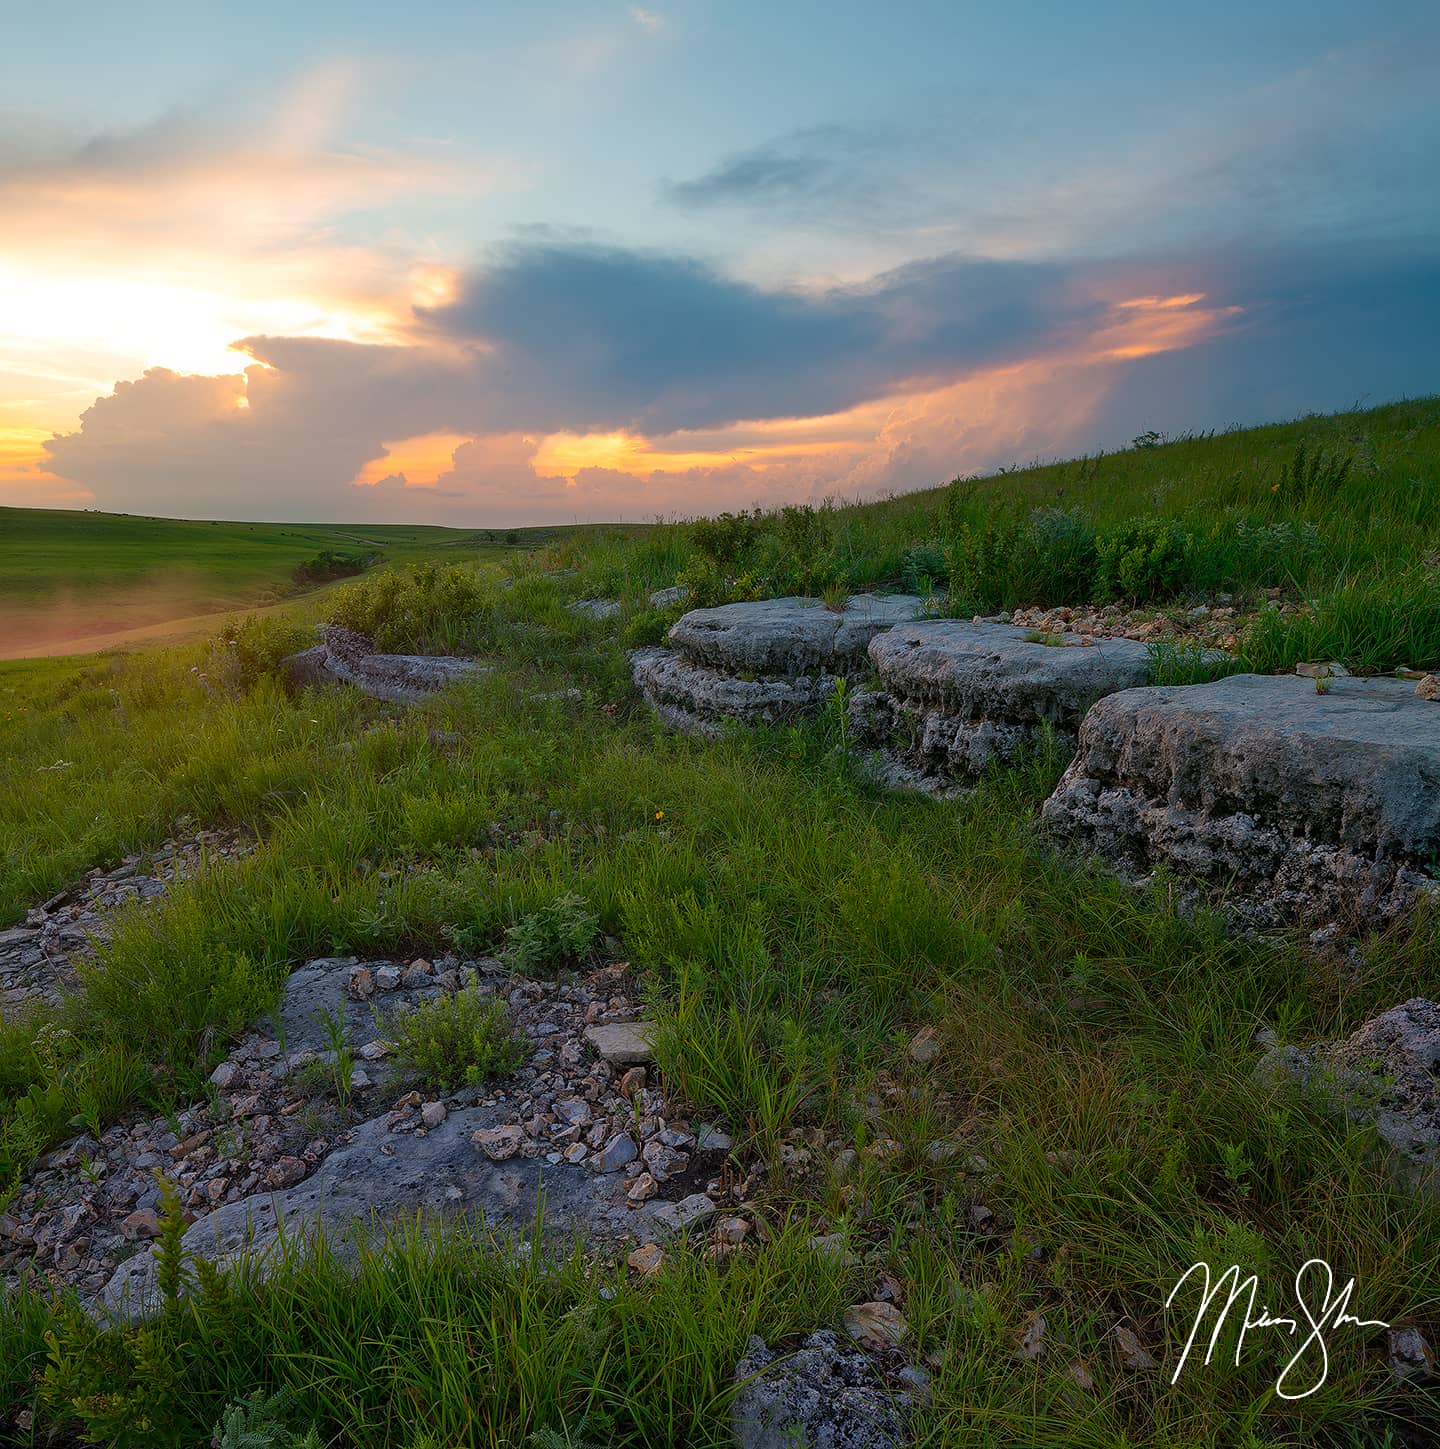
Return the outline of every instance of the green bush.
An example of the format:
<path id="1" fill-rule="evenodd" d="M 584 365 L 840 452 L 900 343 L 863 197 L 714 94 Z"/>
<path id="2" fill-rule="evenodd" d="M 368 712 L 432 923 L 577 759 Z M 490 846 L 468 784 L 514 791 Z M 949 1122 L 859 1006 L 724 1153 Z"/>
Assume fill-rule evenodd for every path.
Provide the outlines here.
<path id="1" fill-rule="evenodd" d="M 670 628 L 678 615 L 674 609 L 647 609 L 633 616 L 627 623 L 623 631 L 623 644 L 628 649 L 664 645 Z"/>
<path id="2" fill-rule="evenodd" d="M 249 689 L 263 677 L 275 673 L 284 658 L 302 651 L 315 642 L 313 631 L 287 615 L 251 615 L 226 624 L 210 645 L 207 673 L 212 680 L 236 693 Z"/>
<path id="3" fill-rule="evenodd" d="M 528 974 L 549 970 L 577 961 L 591 949 L 599 935 L 599 920 L 590 911 L 584 899 L 572 892 L 556 898 L 506 930 L 508 960 L 517 971 Z"/>
<path id="4" fill-rule="evenodd" d="M 933 588 L 943 584 L 949 572 L 945 545 L 943 539 L 931 539 L 905 549 L 902 555 L 901 567 L 904 586 L 908 592 L 917 593 L 924 591 L 927 583 Z"/>
<path id="5" fill-rule="evenodd" d="M 212 1434 L 213 1449 L 320 1449 L 320 1440 L 313 1426 L 302 1435 L 298 1434 L 285 1423 L 284 1416 L 293 1401 L 293 1392 L 284 1387 L 271 1396 L 259 1390 L 227 1406 Z"/>
<path id="6" fill-rule="evenodd" d="M 399 652 L 439 652 L 472 646 L 480 635 L 490 594 L 484 580 L 471 568 L 462 564 L 427 562 L 405 570 L 389 569 L 336 591 L 326 621 L 347 627 L 369 638 L 379 650 Z"/>
<path id="7" fill-rule="evenodd" d="M 464 989 L 452 996 L 394 1010 L 382 1022 L 383 1035 L 403 1073 L 448 1093 L 462 1086 L 480 1086 L 492 1077 L 514 1069 L 522 1059 L 522 1050 L 513 1037 L 508 1010 L 503 1000 L 482 995 L 477 989 Z"/>
<path id="8" fill-rule="evenodd" d="M 1181 592 L 1190 581 L 1190 565 L 1196 549 L 1191 534 L 1174 521 L 1150 517 L 1139 517 L 1121 522 L 1105 532 L 1096 541 L 1095 601 L 1102 603 L 1118 601 L 1140 604 L 1171 598 Z"/>
<path id="9" fill-rule="evenodd" d="M 327 549 L 295 566 L 291 576 L 298 585 L 314 585 L 360 574 L 375 561 L 375 556 L 340 552 Z"/>

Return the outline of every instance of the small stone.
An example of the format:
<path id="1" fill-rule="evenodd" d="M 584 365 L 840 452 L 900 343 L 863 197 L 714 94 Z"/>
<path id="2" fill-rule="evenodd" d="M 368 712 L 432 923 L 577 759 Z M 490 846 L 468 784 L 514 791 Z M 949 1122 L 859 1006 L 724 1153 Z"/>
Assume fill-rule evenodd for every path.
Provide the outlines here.
<path id="1" fill-rule="evenodd" d="M 427 1130 L 432 1130 L 438 1127 L 446 1120 L 448 1113 L 444 1103 L 437 1101 L 423 1103 L 421 1110 L 422 1122 Z"/>
<path id="2" fill-rule="evenodd" d="M 142 1239 L 155 1239 L 160 1235 L 160 1226 L 156 1213 L 149 1209 L 140 1209 L 130 1214 L 120 1222 L 120 1229 L 123 1239 L 133 1242 Z"/>
<path id="3" fill-rule="evenodd" d="M 390 1049 L 388 1044 L 382 1040 L 377 1039 L 366 1043 L 359 1047 L 356 1054 L 360 1059 L 369 1062 L 379 1061 L 389 1054 Z"/>
<path id="4" fill-rule="evenodd" d="M 1435 1358 L 1432 1349 L 1421 1333 L 1413 1327 L 1389 1328 L 1386 1336 L 1388 1368 L 1396 1382 L 1422 1382 L 1435 1375 Z"/>
<path id="5" fill-rule="evenodd" d="M 355 966 L 350 972 L 347 987 L 348 994 L 355 1000 L 366 1000 L 375 994 L 376 987 L 375 975 L 368 966 Z"/>
<path id="6" fill-rule="evenodd" d="M 643 1172 L 635 1179 L 627 1193 L 627 1200 L 633 1205 L 638 1205 L 654 1197 L 658 1189 L 658 1184 L 652 1175 L 647 1172 Z"/>
<path id="7" fill-rule="evenodd" d="M 406 989 L 417 990 L 427 988 L 433 985 L 433 981 L 430 971 L 421 970 L 418 966 L 413 966 L 404 972 L 402 979 L 402 984 Z"/>
<path id="8" fill-rule="evenodd" d="M 970 1210 L 971 1223 L 979 1230 L 985 1230 L 994 1222 L 995 1214 L 990 1208 L 982 1204 L 974 1204 Z"/>
<path id="9" fill-rule="evenodd" d="M 514 1157 L 525 1141 L 526 1135 L 521 1127 L 511 1125 L 477 1130 L 471 1135 L 473 1144 L 492 1161 L 503 1161 Z"/>
<path id="10" fill-rule="evenodd" d="M 620 1080 L 618 1089 L 621 1095 L 627 1099 L 631 1098 L 645 1087 L 647 1082 L 647 1072 L 645 1066 L 635 1066 L 626 1070 Z"/>
<path id="11" fill-rule="evenodd" d="M 733 1245 L 741 1243 L 747 1235 L 750 1229 L 748 1221 L 741 1217 L 736 1216 L 723 1219 L 715 1230 L 718 1240 L 724 1243 Z"/>
<path id="12" fill-rule="evenodd" d="M 606 1145 L 594 1162 L 596 1169 L 601 1172 L 611 1172 L 620 1170 L 637 1157 L 637 1148 L 632 1138 L 626 1133 L 617 1133 Z"/>
<path id="13" fill-rule="evenodd" d="M 858 1265 L 859 1259 L 855 1254 L 849 1251 L 845 1234 L 838 1232 L 810 1238 L 807 1246 L 820 1255 L 838 1260 L 847 1265 Z"/>
<path id="14" fill-rule="evenodd" d="M 859 1162 L 859 1154 L 852 1148 L 846 1148 L 836 1154 L 832 1162 L 832 1173 L 836 1180 L 843 1182 L 851 1176 Z"/>
<path id="15" fill-rule="evenodd" d="M 931 1374 L 926 1370 L 917 1366 L 908 1365 L 897 1372 L 896 1379 L 905 1386 L 917 1404 L 926 1405 L 931 1401 Z"/>
<path id="16" fill-rule="evenodd" d="M 280 1157 L 269 1169 L 266 1174 L 267 1186 L 278 1189 L 291 1186 L 302 1180 L 306 1174 L 306 1165 L 302 1159 L 288 1154 Z"/>
<path id="17" fill-rule="evenodd" d="M 564 1160 L 573 1165 L 577 1165 L 584 1161 L 588 1154 L 588 1148 L 582 1142 L 575 1142 L 564 1152 Z"/>
<path id="18" fill-rule="evenodd" d="M 585 1028 L 584 1039 L 602 1059 L 617 1067 L 647 1064 L 654 1059 L 650 1039 L 654 1029 L 652 1022 L 640 1022 L 595 1024 Z"/>
<path id="19" fill-rule="evenodd" d="M 659 1244 L 650 1243 L 636 1248 L 627 1256 L 627 1263 L 633 1269 L 645 1275 L 651 1275 L 658 1271 L 664 1261 L 665 1255 Z"/>
<path id="20" fill-rule="evenodd" d="M 579 1097 L 569 1097 L 556 1103 L 554 1111 L 559 1118 L 574 1127 L 584 1127 L 590 1124 L 593 1115 L 589 1104 Z"/>
<path id="21" fill-rule="evenodd" d="M 231 1086 L 239 1074 L 239 1069 L 237 1065 L 226 1060 L 215 1067 L 208 1080 L 218 1088 L 223 1090 Z"/>
<path id="22" fill-rule="evenodd" d="M 854 1305 L 845 1311 L 843 1322 L 847 1333 L 864 1347 L 873 1351 L 896 1347 L 902 1342 L 908 1331 L 907 1321 L 895 1306 L 887 1302 L 873 1301 Z"/>
<path id="23" fill-rule="evenodd" d="M 942 1049 L 942 1043 L 938 1032 L 933 1026 L 926 1026 L 916 1033 L 909 1044 L 908 1051 L 911 1060 L 919 1065 L 928 1065 L 938 1057 Z"/>
<path id="24" fill-rule="evenodd" d="M 1440 677 L 1432 674 L 1427 674 L 1416 683 L 1415 693 L 1419 698 L 1429 701 L 1440 701 Z"/>
<path id="25" fill-rule="evenodd" d="M 695 1131 L 695 1152 L 728 1152 L 734 1149 L 734 1140 L 731 1135 L 709 1124 L 700 1124 Z"/>
<path id="26" fill-rule="evenodd" d="M 1127 1370 L 1136 1371 L 1154 1368 L 1157 1362 L 1143 1346 L 1133 1331 L 1125 1326 L 1116 1326 L 1111 1335 L 1119 1353 L 1122 1364 Z"/>
<path id="27" fill-rule="evenodd" d="M 705 1194 L 693 1194 L 675 1203 L 664 1202 L 653 1204 L 649 1211 L 652 1220 L 671 1233 L 679 1234 L 712 1218 L 717 1211 L 713 1202 Z"/>
<path id="28" fill-rule="evenodd" d="M 375 984 L 378 990 L 384 992 L 391 992 L 397 990 L 400 986 L 404 975 L 398 966 L 386 965 L 377 969 L 374 974 Z"/>
<path id="29" fill-rule="evenodd" d="M 1095 1387 L 1095 1381 L 1093 1375 L 1083 1361 L 1077 1360 L 1069 1365 L 1066 1370 L 1067 1375 L 1075 1382 L 1078 1387 L 1087 1392 L 1093 1391 Z"/>
<path id="30" fill-rule="evenodd" d="M 1021 1334 L 1016 1356 L 1024 1361 L 1034 1361 L 1042 1354 L 1044 1346 L 1043 1342 L 1046 1329 L 1046 1320 L 1042 1315 L 1036 1314 L 1029 1321 Z"/>

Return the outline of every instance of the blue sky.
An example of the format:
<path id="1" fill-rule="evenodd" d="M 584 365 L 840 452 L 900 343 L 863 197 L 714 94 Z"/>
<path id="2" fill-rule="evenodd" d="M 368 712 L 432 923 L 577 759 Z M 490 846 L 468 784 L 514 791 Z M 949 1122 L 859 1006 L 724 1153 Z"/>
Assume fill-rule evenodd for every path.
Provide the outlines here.
<path id="1" fill-rule="evenodd" d="M 1145 427 L 1209 427 L 1440 389 L 1440 22 L 1433 5 L 1007 5 L 654 4 L 408 5 L 57 7 L 7 20 L 0 134 L 0 500 L 217 517 L 369 517 L 474 523 L 668 514 L 923 486 L 958 472 L 1122 442 Z"/>

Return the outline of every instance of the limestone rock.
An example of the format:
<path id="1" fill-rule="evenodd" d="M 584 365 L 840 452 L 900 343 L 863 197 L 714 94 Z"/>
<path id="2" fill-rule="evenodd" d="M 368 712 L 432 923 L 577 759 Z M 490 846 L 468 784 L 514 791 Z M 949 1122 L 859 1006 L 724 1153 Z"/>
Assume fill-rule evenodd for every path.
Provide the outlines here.
<path id="1" fill-rule="evenodd" d="M 566 605 L 566 611 L 576 616 L 599 620 L 607 620 L 619 615 L 621 607 L 618 601 L 607 599 L 580 599 Z"/>
<path id="2" fill-rule="evenodd" d="M 745 602 L 689 611 L 670 629 L 669 645 L 689 662 L 734 675 L 747 673 L 784 676 L 841 673 L 864 664 L 866 647 L 875 635 L 903 621 L 916 619 L 925 605 L 917 596 L 851 596 L 842 612 L 831 611 L 820 600 L 800 597 Z"/>
<path id="3" fill-rule="evenodd" d="M 763 1339 L 752 1335 L 734 1373 L 738 1388 L 732 1411 L 732 1429 L 737 1449 L 791 1449 L 801 1444 L 819 1449 L 897 1449 L 908 1440 L 899 1408 L 891 1400 L 872 1364 L 862 1352 L 842 1348 L 834 1332 L 824 1330 L 808 1335 L 800 1349 L 788 1357 L 768 1348 Z"/>
<path id="4" fill-rule="evenodd" d="M 392 1135 L 385 1115 L 354 1128 L 349 1145 L 333 1152 L 307 1180 L 277 1193 L 265 1191 L 224 1206 L 192 1223 L 182 1241 L 187 1253 L 225 1264 L 245 1254 L 262 1274 L 272 1262 L 281 1236 L 291 1243 L 323 1228 L 329 1245 L 346 1252 L 394 1220 L 461 1212 L 490 1224 L 527 1228 L 534 1223 L 538 1204 L 543 1198 L 546 1230 L 561 1238 L 579 1229 L 602 1238 L 618 1238 L 626 1228 L 625 1214 L 604 1179 L 576 1166 L 552 1167 L 521 1158 L 496 1166 L 472 1146 L 471 1135 L 497 1125 L 485 1109 L 453 1110 L 438 1127 L 424 1134 Z M 148 1249 L 120 1265 L 103 1292 L 104 1306 L 130 1317 L 148 1310 L 156 1300 L 153 1253 Z"/>
<path id="5" fill-rule="evenodd" d="M 654 1060 L 649 1038 L 653 1030 L 652 1022 L 638 1021 L 594 1024 L 585 1029 L 585 1039 L 605 1061 L 613 1066 L 622 1067 L 644 1064 Z"/>
<path id="6" fill-rule="evenodd" d="M 780 723 L 817 711 L 834 692 L 836 676 L 821 672 L 803 676 L 745 678 L 694 662 L 665 648 L 642 648 L 630 652 L 632 678 L 649 707 L 671 728 L 703 738 L 718 738 L 727 722 Z"/>
<path id="7" fill-rule="evenodd" d="M 1029 630 L 1002 623 L 930 619 L 899 625 L 872 638 L 868 654 L 880 681 L 878 690 L 854 695 L 850 712 L 860 738 L 887 751 L 906 766 L 942 781 L 970 781 L 995 763 L 1007 762 L 1050 727 L 1064 744 L 1073 747 L 1084 712 L 1101 696 L 1145 684 L 1151 668 L 1147 646 L 1131 639 L 1096 640 L 1073 634 L 1057 635 L 1055 644 L 1037 641 Z"/>
<path id="8" fill-rule="evenodd" d="M 1336 678 L 1324 695 L 1296 676 L 1235 675 L 1209 684 L 1128 690 L 1101 699 L 1085 717 L 1077 756 L 1042 811 L 1053 834 L 1101 854 L 1123 869 L 1142 875 L 1163 863 L 1204 886 L 1227 889 L 1227 899 L 1258 924 L 1322 923 L 1336 919 L 1384 923 L 1436 887 L 1424 867 L 1440 849 L 1440 717 L 1403 680 Z"/>
<path id="9" fill-rule="evenodd" d="M 1275 1047 L 1265 1055 L 1256 1070 L 1261 1079 L 1289 1078 L 1337 1114 L 1373 1128 L 1391 1151 L 1401 1178 L 1412 1187 L 1440 1191 L 1440 1003 L 1415 997 L 1369 1021 L 1341 1042 L 1319 1044 L 1311 1048 Z"/>
<path id="10" fill-rule="evenodd" d="M 476 678 L 488 671 L 474 661 L 462 658 L 380 654 L 366 637 L 339 625 L 326 625 L 322 631 L 322 643 L 281 662 L 287 679 L 295 686 L 347 683 L 376 698 L 396 702 L 414 702 L 458 681 Z"/>
<path id="11" fill-rule="evenodd" d="M 855 1305 L 845 1311 L 843 1320 L 846 1331 L 860 1344 L 872 1350 L 877 1350 L 894 1347 L 902 1341 L 908 1332 L 908 1325 L 904 1317 L 893 1304 L 883 1301 L 871 1301 Z"/>

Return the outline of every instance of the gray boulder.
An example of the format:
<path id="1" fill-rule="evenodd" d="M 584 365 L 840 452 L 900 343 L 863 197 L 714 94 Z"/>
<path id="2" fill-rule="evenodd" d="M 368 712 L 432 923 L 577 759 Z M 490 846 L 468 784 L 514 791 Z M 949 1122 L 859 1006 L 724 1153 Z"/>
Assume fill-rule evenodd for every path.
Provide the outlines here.
<path id="1" fill-rule="evenodd" d="M 566 605 L 567 612 L 577 616 L 603 621 L 616 617 L 620 613 L 621 607 L 618 601 L 607 599 L 580 599 Z"/>
<path id="2" fill-rule="evenodd" d="M 633 650 L 630 656 L 632 677 L 643 698 L 664 723 L 683 732 L 707 738 L 719 736 L 727 721 L 778 723 L 815 712 L 834 691 L 836 676 L 822 673 L 787 678 L 777 677 L 747 679 L 691 662 L 664 647 Z"/>
<path id="3" fill-rule="evenodd" d="M 816 599 L 799 597 L 736 603 L 689 611 L 673 626 L 668 636 L 671 647 L 689 662 L 732 675 L 776 675 L 784 677 L 840 673 L 864 665 L 866 646 L 877 633 L 919 615 L 924 602 L 916 596 L 851 596 L 842 612 L 833 611 Z"/>
<path id="4" fill-rule="evenodd" d="M 974 779 L 993 763 L 1009 761 L 1048 726 L 1066 746 L 1073 748 L 1084 712 L 1103 695 L 1144 684 L 1150 673 L 1147 647 L 1130 639 L 1096 639 L 1068 633 L 1049 643 L 1033 639 L 1033 631 L 1002 623 L 932 619 L 900 624 L 872 638 L 867 652 L 879 681 L 878 689 L 853 696 L 851 714 L 860 739 L 879 746 L 908 770 L 939 784 Z"/>
<path id="5" fill-rule="evenodd" d="M 905 1395 L 893 1403 L 870 1360 L 855 1348 L 842 1348 L 834 1332 L 824 1330 L 809 1334 L 800 1350 L 787 1357 L 769 1349 L 761 1338 L 752 1335 L 734 1373 L 739 1387 L 732 1410 L 732 1429 L 738 1449 L 898 1449 L 908 1441 L 901 1413 Z"/>
<path id="6" fill-rule="evenodd" d="M 290 1189 L 260 1193 L 221 1207 L 191 1224 L 183 1238 L 185 1253 L 224 1265 L 245 1257 L 261 1275 L 275 1262 L 282 1245 L 303 1245 L 322 1229 L 328 1245 L 350 1253 L 393 1222 L 462 1214 L 483 1223 L 523 1231 L 534 1225 L 542 1205 L 545 1231 L 558 1237 L 582 1231 L 590 1237 L 620 1241 L 630 1222 L 614 1179 L 563 1164 L 552 1167 L 520 1157 L 494 1163 L 470 1141 L 475 1130 L 498 1126 L 504 1120 L 498 1108 L 453 1109 L 439 1125 L 424 1133 L 391 1133 L 388 1115 L 367 1121 L 352 1131 L 349 1145 L 330 1154 L 312 1176 Z M 102 1296 L 103 1306 L 114 1314 L 133 1318 L 155 1307 L 157 1296 L 154 1250 L 149 1248 L 118 1266 Z"/>
<path id="7" fill-rule="evenodd" d="M 1340 1042 L 1318 1044 L 1310 1048 L 1275 1047 L 1263 1058 L 1256 1072 L 1261 1080 L 1289 1079 L 1348 1120 L 1372 1127 L 1391 1152 L 1401 1179 L 1414 1188 L 1440 1193 L 1440 1027 L 1440 1003 L 1415 997 L 1373 1019 Z"/>
<path id="8" fill-rule="evenodd" d="M 339 625 L 326 625 L 322 631 L 322 643 L 282 661 L 282 671 L 294 687 L 347 683 L 378 699 L 406 703 L 415 702 L 458 681 L 476 678 L 489 671 L 473 660 L 441 656 L 390 655 L 375 652 L 372 643 L 362 635 Z"/>
<path id="9" fill-rule="evenodd" d="M 1385 922 L 1436 888 L 1426 866 L 1440 848 L 1440 707 L 1417 697 L 1407 681 L 1339 678 L 1321 695 L 1310 678 L 1238 675 L 1205 685 L 1130 690 L 1101 699 L 1084 718 L 1078 754 L 1043 809 L 1043 819 L 1056 836 L 1097 852 L 1127 872 L 1144 874 L 1162 863 L 1206 887 L 1225 888 L 1230 903 L 1255 924 Z"/>

